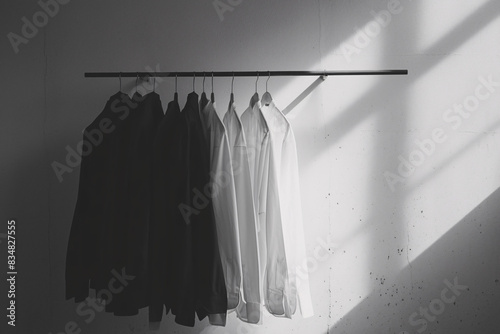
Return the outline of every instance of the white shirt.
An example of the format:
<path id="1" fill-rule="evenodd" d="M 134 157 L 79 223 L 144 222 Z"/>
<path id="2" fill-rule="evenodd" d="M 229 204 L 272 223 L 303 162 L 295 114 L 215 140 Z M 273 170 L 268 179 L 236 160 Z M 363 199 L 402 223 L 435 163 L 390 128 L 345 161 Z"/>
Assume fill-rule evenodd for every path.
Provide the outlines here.
<path id="1" fill-rule="evenodd" d="M 259 255 L 257 235 L 257 220 L 252 193 L 251 174 L 248 159 L 247 145 L 241 122 L 236 112 L 232 93 L 228 110 L 224 117 L 224 122 L 228 136 L 235 187 L 236 200 L 239 235 L 240 253 L 242 277 L 242 291 L 239 303 L 236 309 L 237 315 L 241 320 L 251 323 L 261 323 L 262 316 L 262 300 L 260 290 L 261 289 Z"/>
<path id="2" fill-rule="evenodd" d="M 306 251 L 301 207 L 298 164 L 295 139 L 292 128 L 285 116 L 275 105 L 272 100 L 268 105 L 262 105 L 261 110 L 271 133 L 271 146 L 276 168 L 275 172 L 278 176 L 279 202 L 281 213 L 286 255 L 288 266 L 288 278 L 285 296 L 290 297 L 286 299 L 285 316 L 289 317 L 295 312 L 297 296 L 303 318 L 313 316 L 313 311 L 307 271 L 297 282 L 296 270 L 306 258 Z"/>
<path id="3" fill-rule="evenodd" d="M 234 309 L 238 305 L 242 277 L 241 276 L 241 271 L 239 237 L 236 195 L 231 158 L 230 146 L 224 125 L 215 111 L 215 104 L 208 100 L 207 105 L 200 109 L 200 115 L 202 122 L 204 135 L 209 144 L 210 156 L 210 170 L 211 190 L 220 256 L 225 279 L 228 301 L 228 309 Z M 224 326 L 226 321 L 226 314 L 220 314 L 216 315 L 209 315 L 209 320 L 212 325 L 220 325 Z"/>
<path id="4" fill-rule="evenodd" d="M 285 295 L 287 291 L 287 261 L 285 251 L 279 195 L 277 168 L 268 125 L 260 109 L 257 92 L 252 98 L 249 107 L 242 113 L 241 120 L 243 126 L 249 154 L 249 161 L 252 184 L 252 188 L 254 203 L 258 217 L 258 236 L 261 276 L 261 290 L 267 310 L 272 314 L 289 316 L 284 312 L 289 297 Z"/>

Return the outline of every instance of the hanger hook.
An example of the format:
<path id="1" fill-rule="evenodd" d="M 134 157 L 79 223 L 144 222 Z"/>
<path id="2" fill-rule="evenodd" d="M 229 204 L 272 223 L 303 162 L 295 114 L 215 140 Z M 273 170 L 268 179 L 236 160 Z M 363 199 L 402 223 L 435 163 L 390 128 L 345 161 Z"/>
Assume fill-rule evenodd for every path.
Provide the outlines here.
<path id="1" fill-rule="evenodd" d="M 154 72 L 153 87 L 153 92 L 155 92 L 156 82 L 156 71 Z"/>
<path id="2" fill-rule="evenodd" d="M 136 77 L 135 88 L 136 94 L 137 92 L 137 88 L 139 76 L 138 72 L 136 72 Z"/>
<path id="3" fill-rule="evenodd" d="M 177 93 L 177 73 L 175 73 L 175 93 Z"/>
<path id="4" fill-rule="evenodd" d="M 270 78 L 270 71 L 268 71 L 268 77 L 266 81 L 266 92 L 268 92 L 268 82 Z"/>
<path id="5" fill-rule="evenodd" d="M 257 70 L 257 78 L 255 84 L 255 91 L 257 94 L 257 85 L 259 78 L 259 73 Z"/>
<path id="6" fill-rule="evenodd" d="M 211 80 L 212 87 L 212 94 L 213 92 L 213 86 L 214 74 L 212 70 L 212 79 L 211 77 L 212 81 Z"/>
<path id="7" fill-rule="evenodd" d="M 122 76 L 122 72 L 119 73 L 119 78 L 120 92 L 122 91 L 122 79 L 121 81 Z"/>
<path id="8" fill-rule="evenodd" d="M 195 72 L 193 72 L 193 93 L 195 90 Z"/>
<path id="9" fill-rule="evenodd" d="M 235 76 L 234 77 L 234 73 L 233 71 L 231 86 L 231 93 L 233 93 L 234 78 Z"/>
<path id="10" fill-rule="evenodd" d="M 205 72 L 203 72 L 203 85 L 202 83 L 203 87 L 202 90 L 203 88 L 203 94 L 205 91 Z"/>

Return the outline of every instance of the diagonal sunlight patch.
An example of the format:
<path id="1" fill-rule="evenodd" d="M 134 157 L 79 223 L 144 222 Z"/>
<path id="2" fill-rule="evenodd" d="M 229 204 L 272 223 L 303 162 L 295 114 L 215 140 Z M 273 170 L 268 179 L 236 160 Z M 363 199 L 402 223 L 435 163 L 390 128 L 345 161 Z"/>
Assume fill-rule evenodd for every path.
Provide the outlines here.
<path id="1" fill-rule="evenodd" d="M 354 333 L 371 333 L 378 329 L 377 333 L 417 333 L 417 329 L 424 329 L 415 320 L 423 316 L 422 310 L 429 309 L 434 298 L 442 299 L 441 291 L 445 287 L 452 288 L 446 281 L 452 282 L 459 289 L 458 283 L 462 285 L 463 296 L 458 300 L 444 303 L 453 304 L 452 308 L 446 308 L 446 314 L 430 311 L 440 320 L 425 322 L 434 333 L 436 328 L 446 329 L 446 333 L 469 333 L 487 319 L 492 317 L 498 308 L 484 298 L 483 293 L 473 293 L 473 291 L 491 291 L 492 300 L 495 300 L 495 279 L 500 272 L 496 253 L 498 242 L 498 225 L 499 215 L 498 206 L 500 195 L 500 188 L 480 197 L 487 196 L 468 212 L 457 216 L 457 220 L 449 230 L 431 244 L 417 257 L 413 257 L 410 263 L 399 271 L 391 273 L 386 279 L 385 284 L 374 287 L 373 292 L 341 318 L 334 319 L 333 331 L 348 328 Z M 468 324 L 455 321 L 462 315 L 478 309 L 483 310 L 482 317 Z M 482 328 L 495 328 L 496 324 L 493 320 Z M 458 297 L 460 293 L 456 289 L 453 293 Z M 439 327 L 431 325 L 439 323 Z M 412 319 L 412 314 L 417 315 Z"/>
<path id="2" fill-rule="evenodd" d="M 425 54 L 432 54 L 437 53 L 441 45 L 445 46 L 448 52 L 458 49 L 467 41 L 477 36 L 479 31 L 490 24 L 490 22 L 497 19 L 499 15 L 498 9 L 496 8 L 494 3 L 490 0 L 471 15 L 466 18 L 463 24 L 455 30 L 451 31 L 427 49 L 422 52 Z M 367 116 L 366 112 L 359 112 L 360 101 L 377 97 L 387 87 L 381 87 L 375 86 L 354 100 L 349 104 L 344 106 L 341 113 L 337 113 L 331 123 L 339 123 L 343 126 L 338 127 L 336 132 L 334 138 L 339 139 L 351 130 L 355 123 L 354 119 L 358 120 Z M 433 70 L 438 65 L 443 64 L 444 60 L 449 58 L 439 54 L 438 56 L 425 58 L 422 61 L 413 71 L 410 67 L 410 73 L 409 80 L 416 81 Z M 387 106 L 391 107 L 392 100 L 387 100 Z M 394 78 L 396 83 L 398 78 Z M 342 78 L 342 83 L 346 80 Z M 408 85 L 413 84 L 409 81 Z M 317 152 L 321 154 L 324 152 Z"/>
<path id="3" fill-rule="evenodd" d="M 408 257 L 409 262 L 413 261 L 436 242 L 451 229 L 490 194 L 498 186 L 498 182 L 485 189 L 478 187 L 472 181 L 468 182 L 466 178 L 462 178 L 462 181 L 458 182 L 450 180 L 459 176 L 460 172 L 456 171 L 453 173 L 449 173 L 448 177 L 432 183 L 427 183 L 423 185 L 416 191 L 412 195 L 408 200 L 412 204 L 408 211 L 409 220 L 408 225 L 408 232 L 410 239 Z M 424 196 L 430 193 L 434 196 Z M 449 210 L 451 206 L 454 210 Z"/>
<path id="4" fill-rule="evenodd" d="M 421 23 L 418 28 L 419 29 L 417 43 L 417 49 L 424 51 L 429 48 L 451 31 L 455 30 L 459 26 L 460 26 L 467 17 L 478 9 L 483 5 L 492 0 L 477 0 L 473 1 L 461 1 L 453 7 L 453 14 L 450 16 L 450 4 L 442 1 L 421 1 L 421 14 L 419 19 Z M 448 50 L 443 50 L 443 52 L 448 52 Z"/>
<path id="5" fill-rule="evenodd" d="M 442 157 L 435 162 L 431 163 L 425 170 L 423 175 L 414 179 L 408 185 L 410 193 L 416 190 L 420 184 L 427 183 L 439 177 L 443 177 L 443 172 L 450 172 L 457 170 L 457 166 L 464 166 L 470 170 L 462 174 L 468 176 L 467 180 L 471 180 L 476 175 L 493 175 L 496 179 L 490 180 L 488 184 L 500 184 L 500 175 L 496 172 L 500 167 L 500 161 L 496 160 L 496 155 L 492 155 L 489 146 L 499 141 L 500 120 L 498 120 L 483 131 L 478 132 L 474 131 L 462 134 L 459 138 L 455 136 L 452 140 L 460 147 L 454 151 L 449 149 L 442 153 Z M 466 163 L 471 162 L 482 161 L 481 165 L 472 164 L 472 166 Z M 488 163 L 483 162 L 488 160 Z M 481 154 L 478 156 L 474 155 Z"/>

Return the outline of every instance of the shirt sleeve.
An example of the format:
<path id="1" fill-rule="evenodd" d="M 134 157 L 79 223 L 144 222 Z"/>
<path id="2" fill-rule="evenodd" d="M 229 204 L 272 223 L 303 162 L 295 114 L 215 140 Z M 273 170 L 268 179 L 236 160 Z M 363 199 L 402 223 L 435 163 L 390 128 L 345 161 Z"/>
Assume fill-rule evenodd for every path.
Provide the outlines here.
<path id="1" fill-rule="evenodd" d="M 296 269 L 306 257 L 306 250 L 304 236 L 304 230 L 302 216 L 300 193 L 299 174 L 295 138 L 292 130 L 290 126 L 283 144 L 280 185 L 280 193 L 287 195 L 281 203 L 286 229 L 288 229 L 288 253 L 293 253 L 286 258 L 290 261 L 289 273 L 292 282 L 296 281 L 297 294 L 299 302 L 301 313 L 304 318 L 310 317 L 314 315 L 312 304 L 309 281 L 309 277 L 307 271 L 300 275 L 300 279 L 296 273 Z"/>
<path id="2" fill-rule="evenodd" d="M 278 179 L 275 157 L 271 143 L 272 137 L 268 136 L 265 149 L 263 149 L 264 157 L 263 156 L 264 171 L 261 192 L 266 196 L 260 196 L 266 198 L 265 207 L 265 222 L 261 222 L 261 226 L 265 227 L 266 253 L 265 296 L 266 305 L 269 312 L 274 315 L 291 317 L 290 312 L 285 312 L 285 293 L 288 265 L 285 250 L 283 230 L 283 223 L 280 205 L 280 199 Z"/>

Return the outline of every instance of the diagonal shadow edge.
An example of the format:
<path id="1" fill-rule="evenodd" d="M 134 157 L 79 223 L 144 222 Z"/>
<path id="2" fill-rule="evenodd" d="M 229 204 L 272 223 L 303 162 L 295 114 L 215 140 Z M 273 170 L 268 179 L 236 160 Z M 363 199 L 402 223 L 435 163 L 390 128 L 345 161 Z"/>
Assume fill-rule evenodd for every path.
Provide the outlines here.
<path id="1" fill-rule="evenodd" d="M 491 125 L 485 130 L 477 135 L 472 139 L 458 151 L 449 157 L 444 161 L 434 168 L 432 172 L 429 172 L 416 180 L 415 179 L 414 185 L 409 186 L 405 186 L 405 191 L 408 193 L 414 190 L 420 185 L 431 180 L 444 171 L 447 166 L 448 166 L 454 161 L 459 158 L 482 139 L 484 138 L 484 133 L 490 133 L 494 131 L 500 127 L 500 119 Z"/>
<path id="2" fill-rule="evenodd" d="M 444 285 L 444 279 L 452 282 L 456 276 L 458 283 L 469 286 L 456 301 L 453 306 L 449 305 L 437 323 L 429 322 L 429 326 L 439 327 L 439 333 L 449 332 L 472 333 L 475 330 L 497 328 L 496 315 L 500 310 L 500 253 L 497 248 L 500 243 L 500 207 L 500 188 L 498 188 L 422 253 L 399 272 L 391 277 L 386 277 L 384 281 L 378 280 L 379 284 L 366 298 L 335 323 L 332 329 L 340 330 L 344 329 L 351 333 L 374 333 L 374 327 L 381 329 L 375 333 L 398 333 L 412 327 L 407 318 L 420 307 L 427 307 L 432 300 L 439 298 Z M 457 315 L 471 317 L 459 322 L 452 320 Z M 404 285 L 411 273 L 413 277 L 410 288 Z M 400 319 L 394 319 L 397 314 Z M 476 314 L 472 320 L 472 313 Z"/>
<path id="3" fill-rule="evenodd" d="M 423 52 L 423 54 L 431 54 L 436 53 L 438 48 L 447 48 L 448 52 L 456 49 L 486 26 L 500 14 L 500 7 L 496 4 L 494 0 L 490 0 L 471 15 L 465 19 L 461 25 L 441 38 Z M 358 98 L 356 102 L 345 108 L 337 117 L 332 119 L 326 127 L 336 125 L 335 130 L 329 137 L 329 142 L 332 143 L 339 140 L 345 135 L 357 124 L 371 114 L 374 110 L 365 110 L 361 109 L 361 101 L 370 100 L 380 95 L 385 88 L 383 83 L 387 78 L 380 78 L 378 84 Z M 414 82 L 428 72 L 446 58 L 445 56 L 441 56 L 425 61 L 419 72 L 411 71 L 408 78 Z M 392 101 L 388 103 L 387 110 L 394 104 Z M 326 152 L 314 152 L 314 154 L 323 154 Z M 390 78 L 390 80 L 395 80 L 395 78 Z"/>

